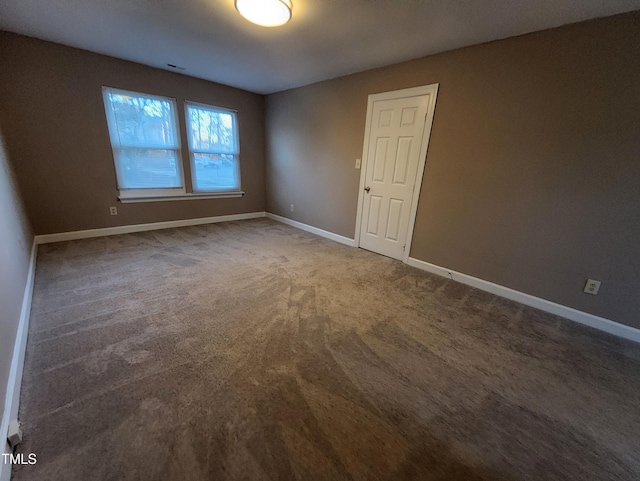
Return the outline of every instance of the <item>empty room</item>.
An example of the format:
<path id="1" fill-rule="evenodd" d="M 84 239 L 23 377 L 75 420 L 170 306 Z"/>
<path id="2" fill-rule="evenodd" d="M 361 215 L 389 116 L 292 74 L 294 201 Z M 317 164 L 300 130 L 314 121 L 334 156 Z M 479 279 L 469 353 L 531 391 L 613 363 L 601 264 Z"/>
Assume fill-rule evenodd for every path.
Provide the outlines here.
<path id="1" fill-rule="evenodd" d="M 86 1 L 2 0 L 0 6 L 0 431 L 3 442 L 0 481 L 318 480 L 637 481 L 640 476 L 640 0 L 492 0 L 441 2 L 422 0 L 168 0 Z"/>

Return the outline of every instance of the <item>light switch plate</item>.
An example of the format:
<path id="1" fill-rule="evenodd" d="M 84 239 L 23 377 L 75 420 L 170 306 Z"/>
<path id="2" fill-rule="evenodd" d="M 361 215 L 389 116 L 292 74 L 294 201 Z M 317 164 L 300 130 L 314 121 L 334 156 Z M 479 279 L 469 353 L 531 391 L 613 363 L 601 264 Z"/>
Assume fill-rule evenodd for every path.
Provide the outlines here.
<path id="1" fill-rule="evenodd" d="M 361 167 L 361 159 L 356 159 L 355 163 L 355 167 L 356 169 L 360 169 Z"/>

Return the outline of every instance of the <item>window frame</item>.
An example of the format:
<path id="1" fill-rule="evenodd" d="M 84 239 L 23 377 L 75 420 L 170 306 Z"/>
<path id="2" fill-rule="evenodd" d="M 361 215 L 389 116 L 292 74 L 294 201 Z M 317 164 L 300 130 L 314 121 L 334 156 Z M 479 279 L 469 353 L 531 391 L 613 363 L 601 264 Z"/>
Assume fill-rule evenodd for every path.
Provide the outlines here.
<path id="1" fill-rule="evenodd" d="M 232 195 L 245 194 L 242 190 L 242 182 L 240 160 L 240 139 L 239 116 L 237 110 L 189 100 L 184 100 L 184 115 L 187 140 L 187 144 L 191 173 L 191 185 L 194 195 L 210 195 L 217 196 L 227 194 Z M 226 113 L 232 116 L 234 139 L 234 147 L 233 151 L 196 149 L 192 147 L 192 129 L 189 112 L 189 107 L 219 113 Z M 195 158 L 195 154 L 228 155 L 234 157 L 234 167 L 237 180 L 237 185 L 232 188 L 210 189 L 198 189 L 197 184 Z"/>
<path id="2" fill-rule="evenodd" d="M 183 196 L 187 194 L 182 153 L 180 125 L 176 98 L 111 87 L 103 86 L 102 91 L 103 100 L 107 122 L 109 138 L 111 144 L 113 160 L 116 176 L 116 186 L 119 192 L 119 198 L 122 200 L 130 198 L 134 199 L 155 198 L 168 198 L 178 196 Z M 117 138 L 118 130 L 112 105 L 109 99 L 109 93 L 153 99 L 169 102 L 172 108 L 172 133 L 174 142 L 171 147 L 156 145 L 122 146 Z M 118 153 L 129 149 L 168 150 L 175 152 L 176 170 L 180 186 L 174 187 L 151 187 L 147 188 L 137 187 L 132 188 L 121 187 L 122 169 Z"/>
<path id="3" fill-rule="evenodd" d="M 239 115 L 237 110 L 184 99 L 184 118 L 181 119 L 178 109 L 178 100 L 174 97 L 153 94 L 102 85 L 102 96 L 107 124 L 107 131 L 111 146 L 115 185 L 119 193 L 118 200 L 122 203 L 155 202 L 164 201 L 227 198 L 236 198 L 244 196 L 245 192 L 241 188 Z M 149 146 L 141 145 L 125 147 L 119 144 L 118 131 L 113 108 L 108 96 L 109 92 L 117 94 L 161 100 L 171 102 L 173 115 L 172 125 L 175 142 L 172 147 L 153 145 Z M 168 187 L 130 188 L 120 187 L 120 179 L 122 178 L 121 165 L 118 154 L 119 150 L 135 149 L 170 150 L 175 152 L 177 177 L 180 183 L 180 187 Z M 190 105 L 217 112 L 227 112 L 232 113 L 234 124 L 235 148 L 233 152 L 191 151 L 190 146 L 190 125 L 188 121 L 188 109 Z M 217 154 L 230 155 L 234 157 L 236 177 L 238 181 L 237 188 L 230 189 L 202 190 L 196 189 L 195 164 L 194 153 Z M 183 154 L 188 155 L 191 172 L 189 183 L 185 161 Z M 185 134 L 187 138 L 188 152 L 183 151 L 182 145 Z"/>

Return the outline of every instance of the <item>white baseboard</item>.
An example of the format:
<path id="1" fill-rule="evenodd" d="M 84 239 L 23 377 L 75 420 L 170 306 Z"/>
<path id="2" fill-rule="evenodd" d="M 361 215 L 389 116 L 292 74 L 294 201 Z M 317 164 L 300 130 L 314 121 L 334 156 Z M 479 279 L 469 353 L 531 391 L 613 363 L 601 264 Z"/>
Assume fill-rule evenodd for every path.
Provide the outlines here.
<path id="1" fill-rule="evenodd" d="M 28 271 L 23 297 L 20 318 L 18 324 L 6 392 L 6 396 L 0 430 L 0 435 L 2 446 L 2 452 L 6 452 L 6 441 L 9 424 L 13 420 L 18 419 L 19 403 L 25 356 L 35 275 L 37 244 L 35 238 L 32 246 Z M 0 481 L 9 481 L 11 473 L 11 464 L 4 464 L 4 458 L 0 463 Z"/>
<path id="2" fill-rule="evenodd" d="M 354 247 L 355 245 L 355 240 L 327 231 L 290 219 L 274 214 L 266 212 L 266 217 L 277 221 L 300 229 L 332 240 L 339 243 Z"/>
<path id="3" fill-rule="evenodd" d="M 640 330 L 617 322 L 581 311 L 496 284 L 471 276 L 454 271 L 410 257 L 406 263 L 412 266 L 494 294 L 568 319 L 591 327 L 632 341 L 640 342 Z"/>
<path id="4" fill-rule="evenodd" d="M 42 244 L 81 239 L 115 235 L 172 228 L 215 223 L 251 219 L 265 217 L 265 212 L 254 212 L 247 213 L 181 220 L 160 222 L 141 224 L 120 226 L 108 228 L 91 229 L 87 230 L 38 235 L 35 238 L 37 244 Z"/>

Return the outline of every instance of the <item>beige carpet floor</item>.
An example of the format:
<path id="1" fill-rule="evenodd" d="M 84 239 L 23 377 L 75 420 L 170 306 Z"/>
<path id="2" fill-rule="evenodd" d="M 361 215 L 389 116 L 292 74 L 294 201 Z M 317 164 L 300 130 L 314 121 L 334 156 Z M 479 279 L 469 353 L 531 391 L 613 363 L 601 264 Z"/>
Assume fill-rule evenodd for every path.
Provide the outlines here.
<path id="1" fill-rule="evenodd" d="M 20 411 L 26 434 L 20 453 L 37 453 L 37 465 L 15 468 L 14 481 L 163 480 L 190 481 L 223 480 L 640 480 L 640 346 L 358 249 L 347 247 L 266 219 L 254 220 L 40 245 Z"/>

